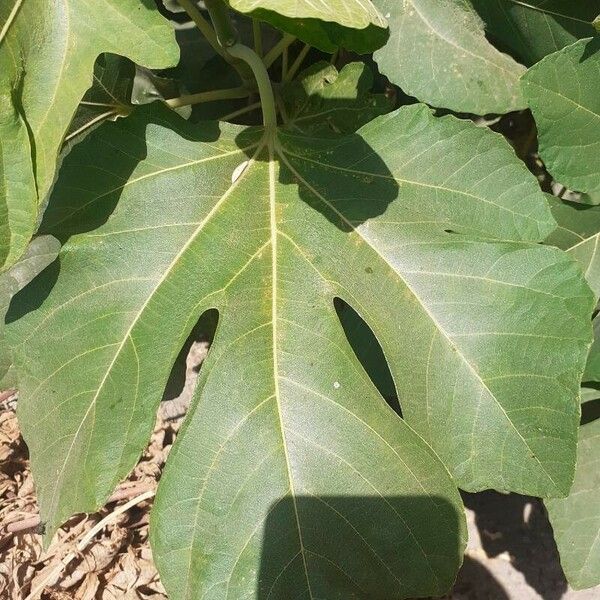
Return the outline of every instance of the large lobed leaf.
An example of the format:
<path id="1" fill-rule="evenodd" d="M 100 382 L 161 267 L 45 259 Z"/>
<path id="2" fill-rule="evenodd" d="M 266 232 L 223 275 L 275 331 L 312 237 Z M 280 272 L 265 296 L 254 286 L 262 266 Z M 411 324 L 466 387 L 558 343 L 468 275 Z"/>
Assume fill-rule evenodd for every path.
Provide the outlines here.
<path id="1" fill-rule="evenodd" d="M 547 55 L 557 51 L 581 38 L 585 38 L 594 35 L 593 21 L 600 11 L 600 0 L 471 0 L 476 9 L 485 22 L 487 32 L 511 49 L 524 64 L 532 65 Z"/>
<path id="2" fill-rule="evenodd" d="M 550 172 L 556 180 L 575 191 L 597 193 L 600 189 L 600 90 L 600 38 L 582 39 L 546 57 L 527 71 L 522 80 L 523 91 L 537 124 L 540 154 Z"/>
<path id="3" fill-rule="evenodd" d="M 434 106 L 476 114 L 503 113 L 524 108 L 526 104 L 519 88 L 519 78 L 525 69 L 508 56 L 495 49 L 485 38 L 484 25 L 468 0 L 375 0 L 376 5 L 388 20 L 390 31 L 390 40 L 385 46 L 377 51 L 374 56 L 382 72 L 394 83 L 400 86 L 406 93 Z"/>
<path id="4" fill-rule="evenodd" d="M 216 307 L 220 315 L 215 341 L 203 367 L 194 402 L 161 481 L 153 517 L 153 547 L 162 578 L 172 598 L 317 597 L 399 598 L 440 594 L 452 583 L 464 544 L 464 522 L 456 488 L 438 455 L 462 488 L 473 490 L 491 487 L 544 496 L 565 496 L 572 482 L 579 411 L 578 387 L 591 335 L 589 320 L 593 299 L 575 263 L 560 250 L 538 245 L 556 226 L 536 183 L 500 136 L 453 117 L 436 118 L 421 104 L 376 119 L 356 134 L 334 139 L 280 131 L 275 135 L 223 124 L 190 125 L 156 107 L 141 109 L 126 120 L 104 124 L 73 150 L 64 162 L 42 228 L 66 242 L 58 263 L 19 295 L 11 310 L 7 333 L 15 350 L 21 382 L 19 416 L 30 451 L 42 514 L 49 535 L 73 512 L 96 509 L 135 463 L 149 435 L 169 372 L 190 330 L 204 311 Z M 337 296 L 361 314 L 379 339 L 397 386 L 405 422 L 386 405 L 351 349 L 333 306 Z"/>
<path id="5" fill-rule="evenodd" d="M 51 1 L 45 0 L 10 0 L 0 3 L 0 179 L 0 212 L 5 214 L 0 235 L 0 265 L 10 266 L 24 250 L 37 224 L 37 204 L 44 201 L 53 181 L 58 151 L 80 100 L 91 83 L 95 58 L 104 51 L 127 56 L 134 61 L 152 68 L 165 68 L 177 62 L 178 50 L 170 24 L 159 14 L 152 0 Z"/>

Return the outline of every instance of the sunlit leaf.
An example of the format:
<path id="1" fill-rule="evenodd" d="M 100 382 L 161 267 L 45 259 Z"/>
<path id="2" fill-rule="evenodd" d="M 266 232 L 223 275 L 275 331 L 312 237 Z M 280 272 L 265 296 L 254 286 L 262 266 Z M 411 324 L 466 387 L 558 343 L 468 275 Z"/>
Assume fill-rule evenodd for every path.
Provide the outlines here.
<path id="1" fill-rule="evenodd" d="M 392 82 L 400 86 L 404 92 L 434 106 L 478 114 L 503 113 L 523 108 L 526 104 L 519 88 L 519 78 L 525 69 L 508 56 L 495 49 L 486 39 L 483 23 L 467 0 L 374 0 L 376 5 L 387 19 L 390 27 L 390 41 L 374 55 L 381 70 Z"/>
<path id="2" fill-rule="evenodd" d="M 595 398 L 583 404 L 584 421 L 587 412 L 594 413 L 590 422 L 584 422 L 580 428 L 577 457 L 577 466 L 575 479 L 570 495 L 566 498 L 545 501 L 560 556 L 561 565 L 571 586 L 576 589 L 591 587 L 600 584 L 600 479 L 598 475 L 598 464 L 600 460 L 600 420 L 597 408 L 599 391 L 591 389 Z"/>
<path id="3" fill-rule="evenodd" d="M 91 84 L 94 61 L 103 51 L 121 54 L 149 67 L 164 68 L 177 62 L 178 50 L 170 24 L 159 14 L 152 0 L 105 0 L 101 2 L 77 1 L 49 2 L 45 0 L 9 0 L 0 4 L 0 181 L 6 182 L 0 189 L 2 196 L 1 212 L 9 213 L 0 231 L 0 261 L 10 265 L 22 252 L 34 231 L 37 220 L 36 207 L 44 201 L 53 181 L 58 153 L 79 101 Z"/>
<path id="4" fill-rule="evenodd" d="M 600 85 L 600 38 L 581 40 L 545 58 L 528 70 L 522 79 L 523 90 L 537 124 L 540 154 L 547 168 L 557 181 L 575 191 L 597 193 L 600 189 Z"/>
<path id="5" fill-rule="evenodd" d="M 199 598 L 208 592 L 260 598 L 271 589 L 280 598 L 309 589 L 314 599 L 334 593 L 391 598 L 439 595 L 452 583 L 464 544 L 464 525 L 455 483 L 468 490 L 492 487 L 543 496 L 565 496 L 572 480 L 577 429 L 579 381 L 591 337 L 590 317 L 593 299 L 575 262 L 560 250 L 539 244 L 556 226 L 537 183 L 499 135 L 452 117 L 437 118 L 423 105 L 410 106 L 376 119 L 354 134 L 331 138 L 282 130 L 272 132 L 214 123 L 193 126 L 154 104 L 96 130 L 66 157 L 41 229 L 65 242 L 58 271 L 47 271 L 24 290 L 10 308 L 8 330 L 21 380 L 19 416 L 29 449 L 47 536 L 72 513 L 96 509 L 134 465 L 152 430 L 156 410 L 175 359 L 199 316 L 213 307 L 220 312 L 216 336 L 201 373 L 194 402 L 162 476 L 153 516 L 153 553 L 171 598 Z M 406 422 L 397 417 L 373 385 L 347 340 L 333 303 L 338 297 L 354 308 L 377 336 L 395 382 Z"/>

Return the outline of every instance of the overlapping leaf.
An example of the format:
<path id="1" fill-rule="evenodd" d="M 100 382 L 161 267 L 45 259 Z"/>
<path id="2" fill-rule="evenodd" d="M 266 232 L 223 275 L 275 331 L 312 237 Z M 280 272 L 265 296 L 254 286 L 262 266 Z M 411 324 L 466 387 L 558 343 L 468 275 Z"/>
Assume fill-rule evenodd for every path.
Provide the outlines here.
<path id="1" fill-rule="evenodd" d="M 11 387 L 15 387 L 17 383 L 13 367 L 12 352 L 5 342 L 4 335 L 4 320 L 13 296 L 30 282 L 50 264 L 55 260 L 58 255 L 60 248 L 59 241 L 51 236 L 41 236 L 34 239 L 23 254 L 8 271 L 0 274 L 0 388 L 5 389 Z"/>
<path id="2" fill-rule="evenodd" d="M 536 63 L 545 56 L 573 43 L 578 39 L 590 37 L 595 33 L 593 21 L 600 11 L 600 0 L 575 1 L 571 0 L 530 0 L 526 2 L 519 0 L 471 0 L 476 9 L 485 22 L 487 32 L 511 49 L 524 64 L 530 65 Z"/>
<path id="3" fill-rule="evenodd" d="M 336 67 L 326 62 L 318 62 L 299 74 L 298 78 L 284 87 L 283 92 L 289 126 L 305 132 L 352 133 L 377 116 L 390 111 L 393 105 L 391 100 L 383 94 L 375 94 L 370 91 L 373 85 L 373 73 L 366 64 L 357 62 L 347 64 L 338 72 Z"/>
<path id="4" fill-rule="evenodd" d="M 394 83 L 400 86 L 406 93 L 434 106 L 478 114 L 503 113 L 523 108 L 526 104 L 519 88 L 519 78 L 525 69 L 508 56 L 498 51 L 485 39 L 484 24 L 467 0 L 375 0 L 375 4 L 386 17 L 390 27 L 390 41 L 375 53 L 375 58 L 382 72 Z"/>
<path id="5" fill-rule="evenodd" d="M 153 426 L 155 411 L 175 357 L 200 314 L 213 307 L 221 313 L 215 341 L 204 366 L 193 407 L 171 453 L 156 502 L 153 529 L 154 555 L 172 598 L 228 597 L 328 597 L 331 588 L 350 596 L 396 598 L 439 594 L 451 584 L 463 546 L 463 526 L 457 490 L 439 460 L 418 434 L 428 440 L 462 487 L 472 490 L 493 487 L 546 496 L 565 495 L 572 481 L 578 416 L 578 384 L 589 344 L 592 297 L 575 263 L 560 250 L 537 245 L 555 226 L 539 187 L 500 136 L 451 117 L 437 119 L 421 104 L 379 118 L 352 135 L 334 139 L 205 123 L 197 128 L 157 108 L 100 127 L 65 159 L 42 229 L 66 242 L 57 271 L 45 273 L 14 302 L 8 328 L 21 376 L 20 418 L 30 449 L 42 515 L 50 533 L 73 512 L 96 508 L 134 464 Z M 353 306 L 374 331 L 388 360 L 409 427 L 386 406 L 350 348 L 334 308 L 336 296 Z M 278 539 L 270 542 L 269 523 L 275 519 Z"/>
<path id="6" fill-rule="evenodd" d="M 596 299 L 600 298 L 600 207 L 596 206 L 583 205 L 578 203 L 563 201 L 553 196 L 547 195 L 553 215 L 559 227 L 547 238 L 546 243 L 554 245 L 568 252 L 580 265 L 588 283 L 595 295 Z M 593 322 L 594 330 L 594 341 L 590 350 L 583 378 L 583 382 L 600 381 L 600 317 L 596 316 Z"/>
<path id="7" fill-rule="evenodd" d="M 112 0 L 75 2 L 71 0 L 59 3 L 42 0 L 14 1 L 0 3 L 0 161 L 0 180 L 6 181 L 1 190 L 2 212 L 7 214 L 0 244 L 0 259 L 7 266 L 17 259 L 31 237 L 37 221 L 36 205 L 44 200 L 53 180 L 57 155 L 64 136 L 79 101 L 91 83 L 94 61 L 101 52 L 111 52 L 124 55 L 141 64 L 157 68 L 168 67 L 177 61 L 178 50 L 170 24 L 160 15 L 150 0 Z"/>
<path id="8" fill-rule="evenodd" d="M 387 22 L 370 0 L 228 0 L 231 7 L 236 10 L 269 23 L 277 28 L 297 36 L 304 41 L 324 51 L 332 52 L 341 47 L 361 53 L 371 52 L 384 44 L 387 39 Z"/>
<path id="9" fill-rule="evenodd" d="M 557 181 L 575 191 L 597 193 L 600 189 L 600 84 L 600 38 L 581 40 L 545 58 L 527 71 L 522 80 L 522 87 L 537 124 L 540 154 L 550 172 Z"/>
<path id="10" fill-rule="evenodd" d="M 546 501 L 546 505 L 560 554 L 561 565 L 570 584 L 576 589 L 591 587 L 600 584 L 600 479 L 598 475 L 598 468 L 600 461 L 600 421 L 597 417 L 597 398 L 583 404 L 584 417 L 587 412 L 595 413 L 595 419 L 581 425 L 579 436 L 577 467 L 575 479 L 570 495 L 566 498 Z M 590 390 L 597 395 L 598 390 Z"/>

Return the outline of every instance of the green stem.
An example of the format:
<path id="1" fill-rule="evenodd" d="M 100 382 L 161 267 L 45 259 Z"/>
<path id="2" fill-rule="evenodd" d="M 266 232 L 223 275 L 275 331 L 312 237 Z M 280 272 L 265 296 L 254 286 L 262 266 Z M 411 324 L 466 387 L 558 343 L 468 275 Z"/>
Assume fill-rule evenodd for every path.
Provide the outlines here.
<path id="1" fill-rule="evenodd" d="M 165 103 L 172 108 L 178 108 L 184 106 L 200 103 L 228 99 L 232 99 L 243 98 L 249 96 L 250 92 L 246 86 L 241 86 L 236 88 L 213 90 L 189 95 L 185 95 L 175 98 L 165 100 Z"/>
<path id="2" fill-rule="evenodd" d="M 305 44 L 292 65 L 289 69 L 284 80 L 286 82 L 291 81 L 296 74 L 303 62 L 311 48 L 310 44 Z"/>
<path id="3" fill-rule="evenodd" d="M 183 8 L 212 47 L 219 55 L 225 58 L 226 54 L 225 52 L 218 42 L 215 32 L 209 22 L 205 19 L 200 11 L 192 0 L 178 0 L 179 5 Z"/>
<path id="4" fill-rule="evenodd" d="M 287 48 L 297 39 L 295 36 L 286 33 L 278 43 L 267 53 L 263 59 L 264 64 L 267 69 L 272 65 L 283 52 Z"/>
<path id="5" fill-rule="evenodd" d="M 287 77 L 288 65 L 288 58 L 289 60 L 288 52 L 288 48 L 284 48 L 282 55 L 281 79 L 281 81 L 285 81 Z"/>
<path id="6" fill-rule="evenodd" d="M 216 32 L 217 38 L 222 48 L 226 49 L 236 44 L 239 40 L 239 34 L 235 28 L 229 16 L 228 8 L 222 0 L 205 0 L 205 6 L 209 13 Z"/>
<path id="7" fill-rule="evenodd" d="M 220 121 L 228 121 L 232 119 L 257 109 L 261 107 L 261 102 L 259 101 L 251 104 L 247 106 L 234 111 L 220 117 L 219 118 Z"/>
<path id="8" fill-rule="evenodd" d="M 228 49 L 228 52 L 233 56 L 247 63 L 254 74 L 261 99 L 264 125 L 267 130 L 276 128 L 277 121 L 274 94 L 270 79 L 267 70 L 260 57 L 251 49 L 239 43 L 238 43 Z"/>
<path id="9" fill-rule="evenodd" d="M 229 63 L 237 72 L 243 84 L 250 87 L 252 83 L 252 74 L 244 63 L 240 63 L 232 59 L 221 45 L 213 28 L 209 22 L 204 17 L 196 5 L 193 0 L 178 0 L 179 4 L 186 12 L 215 51 Z"/>
<path id="10" fill-rule="evenodd" d="M 253 19 L 252 22 L 253 30 L 254 48 L 256 53 L 261 57 L 263 56 L 263 50 L 262 35 L 260 21 Z"/>

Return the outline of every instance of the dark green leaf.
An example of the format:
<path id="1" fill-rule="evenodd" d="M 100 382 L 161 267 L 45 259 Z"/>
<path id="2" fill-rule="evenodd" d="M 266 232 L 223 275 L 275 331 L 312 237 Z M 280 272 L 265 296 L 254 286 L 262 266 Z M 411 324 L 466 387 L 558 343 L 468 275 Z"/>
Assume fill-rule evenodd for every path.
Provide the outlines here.
<path id="1" fill-rule="evenodd" d="M 471 0 L 486 24 L 486 31 L 516 53 L 519 59 L 527 65 L 532 65 L 547 55 L 557 51 L 581 38 L 586 38 L 594 35 L 593 20 L 600 9 L 600 0 L 513 0 Z"/>
<path id="2" fill-rule="evenodd" d="M 334 139 L 209 123 L 196 127 L 153 104 L 118 122 L 104 124 L 66 156 L 42 228 L 65 241 L 59 273 L 38 277 L 13 307 L 7 332 L 16 352 L 20 379 L 19 417 L 30 451 L 42 516 L 50 535 L 71 513 L 96 509 L 135 463 L 153 428 L 156 409 L 176 357 L 199 316 L 212 307 L 220 312 L 215 341 L 204 364 L 191 411 L 173 449 L 160 484 L 153 517 L 153 553 L 172 600 L 214 594 L 259 598 L 271 588 L 282 599 L 310 588 L 312 596 L 405 598 L 440 594 L 451 585 L 465 541 L 459 498 L 439 455 L 462 487 L 472 490 L 493 487 L 544 496 L 566 495 L 574 470 L 580 377 L 591 338 L 590 317 L 593 299 L 575 263 L 560 250 L 538 244 L 555 226 L 537 183 L 499 135 L 452 117 L 436 118 L 421 104 L 376 119 L 355 134 Z M 396 384 L 406 422 L 397 417 L 377 391 L 349 345 L 333 304 L 338 297 L 354 308 L 378 338 Z M 261 563 L 271 518 L 277 526 L 276 562 Z M 345 501 L 350 497 L 384 498 L 379 509 Z"/>
<path id="3" fill-rule="evenodd" d="M 557 181 L 575 191 L 597 193 L 600 189 L 600 38 L 581 40 L 545 58 L 528 70 L 522 79 L 522 87 L 537 124 L 540 154 L 550 172 Z"/>

